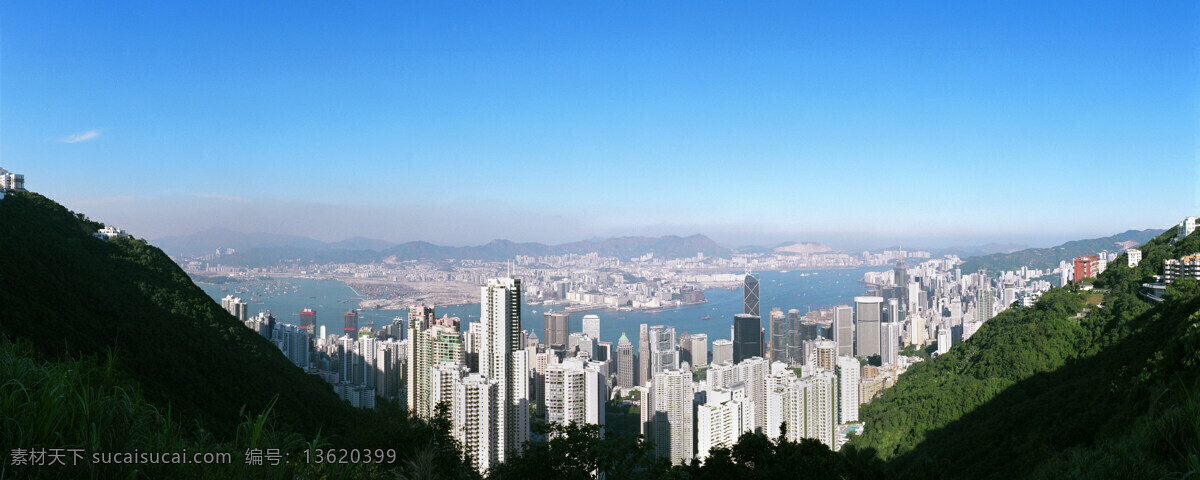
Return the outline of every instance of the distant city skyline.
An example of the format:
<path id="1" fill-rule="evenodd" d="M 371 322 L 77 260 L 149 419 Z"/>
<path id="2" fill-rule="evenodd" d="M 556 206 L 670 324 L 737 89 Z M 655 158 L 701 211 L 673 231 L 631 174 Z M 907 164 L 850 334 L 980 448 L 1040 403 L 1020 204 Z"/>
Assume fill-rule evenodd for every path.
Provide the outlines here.
<path id="1" fill-rule="evenodd" d="M 821 4 L 747 5 L 668 3 L 652 5 L 325 5 L 307 9 L 233 3 L 190 5 L 73 5 L 69 10 L 30 1 L 0 5 L 0 167 L 25 175 L 28 188 L 137 236 L 152 239 L 223 227 L 242 232 L 272 232 L 332 241 L 361 237 L 462 246 L 498 239 L 554 244 L 599 237 L 703 234 L 729 247 L 809 240 L 848 250 L 900 245 L 929 248 L 1011 242 L 1040 247 L 1134 229 L 1167 228 L 1200 210 L 1200 177 L 1194 132 L 1200 131 L 1200 6 L 1184 1 L 1126 7 L 1085 3 L 866 5 Z"/>

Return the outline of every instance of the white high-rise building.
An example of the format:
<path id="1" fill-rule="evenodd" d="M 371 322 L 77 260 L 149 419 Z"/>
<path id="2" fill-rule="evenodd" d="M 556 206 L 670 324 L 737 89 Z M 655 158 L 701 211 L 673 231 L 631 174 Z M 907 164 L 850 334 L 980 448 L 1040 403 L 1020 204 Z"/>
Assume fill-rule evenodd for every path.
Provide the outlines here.
<path id="1" fill-rule="evenodd" d="M 790 371 L 779 375 L 773 375 L 771 387 L 766 403 L 769 421 L 764 433 L 773 437 L 781 433 L 783 422 L 787 425 L 786 439 L 797 443 L 803 438 L 815 438 L 831 448 L 835 448 L 836 423 L 840 399 L 838 395 L 838 379 L 833 373 L 821 371 L 813 375 L 797 379 Z"/>
<path id="2" fill-rule="evenodd" d="M 919 315 L 913 315 L 909 317 L 910 322 L 909 331 L 909 343 L 920 347 L 924 345 L 926 341 L 926 321 L 923 314 Z"/>
<path id="3" fill-rule="evenodd" d="M 858 421 L 859 405 L 859 383 L 861 376 L 861 366 L 859 361 L 852 357 L 840 356 L 837 360 L 838 393 L 839 397 L 837 423 L 842 424 Z"/>
<path id="4" fill-rule="evenodd" d="M 509 451 L 517 449 L 529 438 L 529 426 L 528 369 L 526 355 L 521 344 L 521 280 L 512 278 L 489 279 L 481 289 L 481 307 L 480 322 L 483 326 L 483 333 L 479 347 L 478 370 L 481 375 L 495 381 L 497 401 L 496 416 L 496 446 L 498 450 L 494 457 L 503 463 Z"/>
<path id="5" fill-rule="evenodd" d="M 634 361 L 633 346 L 623 332 L 618 341 L 616 350 L 617 386 L 624 388 L 628 388 L 636 385 L 635 378 L 635 368 L 636 362 Z"/>
<path id="6" fill-rule="evenodd" d="M 1127 260 L 1127 264 L 1130 268 L 1137 267 L 1142 257 L 1142 253 L 1139 249 L 1131 248 L 1126 250 Z"/>
<path id="7" fill-rule="evenodd" d="M 464 377 L 470 374 L 469 370 L 466 366 L 453 362 L 443 362 L 430 367 L 428 376 L 429 384 L 429 403 L 434 406 L 430 409 L 436 414 L 436 409 L 439 404 L 445 403 L 449 409 L 448 411 L 453 421 L 453 416 L 457 410 L 454 404 L 455 398 L 455 389 Z"/>
<path id="8" fill-rule="evenodd" d="M 827 372 L 819 372 L 815 375 L 801 379 L 800 383 L 805 390 L 806 412 L 805 432 L 804 437 L 817 439 L 831 448 L 835 448 L 836 424 L 836 417 L 838 405 L 837 388 L 837 379 L 833 373 Z"/>
<path id="9" fill-rule="evenodd" d="M 837 350 L 838 346 L 836 342 L 830 340 L 826 340 L 820 338 L 812 342 L 811 347 L 813 362 L 810 362 L 819 370 L 828 371 L 833 372 L 836 366 Z"/>
<path id="10" fill-rule="evenodd" d="M 863 357 L 868 357 L 880 354 L 880 338 L 879 338 L 883 298 L 874 296 L 855 297 L 857 315 L 857 332 L 856 355 Z"/>
<path id="11" fill-rule="evenodd" d="M 576 358 L 568 358 L 561 363 L 548 365 L 545 369 L 545 402 L 548 422 L 553 423 L 567 424 L 571 422 L 600 425 L 603 431 L 605 408 L 605 401 L 607 397 L 605 378 L 596 362 L 589 362 Z"/>
<path id="12" fill-rule="evenodd" d="M 694 368 L 699 368 L 707 366 L 708 362 L 708 340 L 706 334 L 693 334 L 691 337 L 691 343 L 692 363 Z"/>
<path id="13" fill-rule="evenodd" d="M 240 297 L 233 297 L 232 295 L 228 295 L 221 299 L 222 307 L 241 322 L 246 322 L 248 318 L 248 303 L 243 301 Z"/>
<path id="14" fill-rule="evenodd" d="M 735 366 L 730 362 L 724 362 L 719 364 L 715 363 L 707 370 L 707 383 L 709 390 L 722 389 L 729 389 L 738 381 L 735 372 Z"/>
<path id="15" fill-rule="evenodd" d="M 736 365 L 735 370 L 737 377 L 736 381 L 744 384 L 746 389 L 745 395 L 756 405 L 766 405 L 767 391 L 767 378 L 770 373 L 770 365 L 763 357 L 751 357 Z M 762 432 L 766 425 L 766 416 L 767 412 L 765 407 L 754 411 L 754 427 L 756 431 Z"/>
<path id="16" fill-rule="evenodd" d="M 908 315 L 912 315 L 919 312 L 920 308 L 920 301 L 922 297 L 922 291 L 921 293 L 920 283 L 916 282 L 909 282 L 906 287 L 908 291 L 907 294 L 907 304 L 905 307 Z"/>
<path id="17" fill-rule="evenodd" d="M 715 447 L 731 448 L 743 433 L 753 431 L 753 422 L 755 406 L 745 395 L 745 389 L 740 386 L 731 390 L 721 389 L 708 391 L 706 403 L 698 408 L 696 417 L 697 433 L 697 457 L 702 460 L 706 458 L 710 450 Z"/>
<path id="18" fill-rule="evenodd" d="M 577 355 L 582 353 L 586 353 L 586 358 L 591 359 L 596 359 L 599 348 L 597 338 L 591 336 L 586 333 L 578 332 L 570 334 L 568 338 L 567 355 Z"/>
<path id="19" fill-rule="evenodd" d="M 487 471 L 493 466 L 503 461 L 499 456 L 504 450 L 501 445 L 503 434 L 499 428 L 504 423 L 498 412 L 502 400 L 499 393 L 500 382 L 478 374 L 471 374 L 455 383 L 452 420 L 454 436 L 461 445 L 465 453 L 481 473 Z"/>
<path id="20" fill-rule="evenodd" d="M 7 190 L 24 191 L 25 189 L 24 183 L 25 179 L 23 174 L 15 174 L 0 167 L 0 191 Z"/>
<path id="21" fill-rule="evenodd" d="M 947 353 L 951 347 L 951 330 L 944 325 L 938 328 L 937 339 L 937 353 L 940 355 Z"/>
<path id="22" fill-rule="evenodd" d="M 584 316 L 582 320 L 582 332 L 586 334 L 590 337 L 598 340 L 600 338 L 600 318 L 596 315 L 590 314 Z"/>
<path id="23" fill-rule="evenodd" d="M 717 339 L 712 342 L 713 358 L 711 363 L 715 365 L 727 362 L 732 362 L 733 358 L 733 348 L 731 340 L 723 339 Z"/>
<path id="24" fill-rule="evenodd" d="M 649 389 L 648 409 L 644 409 L 643 435 L 654 441 L 658 456 L 668 458 L 672 464 L 680 464 L 693 458 L 694 423 L 692 373 L 685 370 L 665 370 L 654 376 Z"/>
<path id="25" fill-rule="evenodd" d="M 978 330 L 982 326 L 982 322 L 974 321 L 963 322 L 962 340 L 965 341 L 972 337 Z"/>
<path id="26" fill-rule="evenodd" d="M 652 378 L 662 371 L 678 369 L 680 365 L 674 326 L 651 326 L 648 332 L 651 357 L 650 374 Z"/>
<path id="27" fill-rule="evenodd" d="M 1188 216 L 1178 224 L 1178 228 L 1176 240 L 1178 241 L 1182 240 L 1187 236 L 1192 234 L 1196 230 L 1198 222 L 1200 222 L 1200 217 L 1194 216 Z"/>
<path id="28" fill-rule="evenodd" d="M 849 306 L 841 305 L 836 307 L 834 312 L 833 333 L 833 340 L 837 342 L 838 346 L 837 356 L 854 356 L 853 309 Z"/>
<path id="29" fill-rule="evenodd" d="M 884 322 L 880 324 L 880 353 L 881 363 L 894 365 L 898 363 L 898 358 L 900 331 L 900 323 L 894 322 Z"/>

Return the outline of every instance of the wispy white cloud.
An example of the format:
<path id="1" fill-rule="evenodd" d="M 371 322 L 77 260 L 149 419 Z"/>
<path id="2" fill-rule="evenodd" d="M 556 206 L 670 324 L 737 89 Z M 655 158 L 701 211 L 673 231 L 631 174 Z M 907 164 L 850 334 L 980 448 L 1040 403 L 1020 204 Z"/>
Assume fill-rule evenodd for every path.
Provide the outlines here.
<path id="1" fill-rule="evenodd" d="M 99 130 L 90 130 L 80 133 L 74 134 L 58 139 L 59 142 L 64 143 L 77 143 L 95 139 L 99 137 L 101 133 Z"/>

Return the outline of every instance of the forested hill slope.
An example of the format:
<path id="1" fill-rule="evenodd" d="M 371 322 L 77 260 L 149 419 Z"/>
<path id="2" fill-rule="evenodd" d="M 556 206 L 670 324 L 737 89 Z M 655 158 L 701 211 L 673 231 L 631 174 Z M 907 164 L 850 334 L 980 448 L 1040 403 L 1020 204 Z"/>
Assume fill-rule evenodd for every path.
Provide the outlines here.
<path id="1" fill-rule="evenodd" d="M 966 258 L 960 268 L 963 274 L 986 270 L 994 276 L 1000 272 L 1008 270 L 1017 270 L 1024 266 L 1036 269 L 1051 269 L 1057 267 L 1061 261 L 1069 261 L 1076 257 L 1088 254 L 1094 254 L 1103 250 L 1118 251 L 1122 245 L 1146 243 L 1163 231 L 1149 228 L 1148 230 L 1130 230 L 1113 236 L 1091 239 L 1070 241 L 1057 246 L 1044 248 L 1030 248 L 1008 253 L 997 253 Z"/>
<path id="2" fill-rule="evenodd" d="M 1200 444 L 1200 289 L 1194 281 L 1178 281 L 1166 302 L 1154 306 L 1137 297 L 1138 286 L 1161 268 L 1162 260 L 1200 251 L 1200 234 L 1172 246 L 1169 241 L 1175 230 L 1170 230 L 1144 245 L 1145 257 L 1137 269 L 1126 267 L 1124 257 L 1118 258 L 1097 282 L 1110 292 L 1077 293 L 1061 288 L 1046 293 L 1034 307 L 1006 311 L 984 325 L 971 339 L 934 360 L 913 366 L 883 397 L 864 407 L 861 415 L 867 426 L 865 435 L 850 442 L 859 449 L 875 449 L 895 476 L 911 478 L 1008 478 L 1012 477 L 1155 478 L 1196 471 Z"/>
<path id="3" fill-rule="evenodd" d="M 90 451 L 224 451 L 236 454 L 232 470 L 141 465 L 14 469 L 8 474 L 32 478 L 133 476 L 219 478 L 289 478 L 293 475 L 327 478 L 390 478 L 415 458 L 447 477 L 476 477 L 446 435 L 388 404 L 381 412 L 356 409 L 337 397 L 328 383 L 297 368 L 270 342 L 224 311 L 160 250 L 134 238 L 99 239 L 92 235 L 100 226 L 35 193 L 15 193 L 0 200 L 0 371 L 14 377 L 0 388 L 0 442 L 6 454 L 13 448 L 84 448 Z M 303 451 L 319 447 L 391 449 L 399 455 L 388 465 L 319 466 L 304 461 Z M 257 445 L 280 448 L 290 456 L 275 470 L 242 464 L 243 449 Z"/>
<path id="4" fill-rule="evenodd" d="M 272 344 L 220 308 L 165 254 L 141 240 L 120 237 L 107 242 L 92 236 L 98 225 L 78 218 L 63 207 L 37 194 L 12 195 L 0 202 L 0 244 L 5 252 L 0 257 L 0 330 L 9 337 L 28 339 L 47 357 L 117 354 L 120 369 L 143 386 L 149 402 L 199 420 L 215 432 L 228 432 L 239 420 L 239 411 L 262 411 L 276 394 L 281 395 L 277 407 L 286 423 L 303 432 L 345 430 L 330 420 L 354 414 L 325 383 L 292 365 Z"/>

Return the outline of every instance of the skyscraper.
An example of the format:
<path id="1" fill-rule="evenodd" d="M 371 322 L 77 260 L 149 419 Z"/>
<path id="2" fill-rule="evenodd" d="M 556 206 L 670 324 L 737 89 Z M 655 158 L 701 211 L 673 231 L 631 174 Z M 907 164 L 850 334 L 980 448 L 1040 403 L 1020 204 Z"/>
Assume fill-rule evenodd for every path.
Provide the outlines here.
<path id="1" fill-rule="evenodd" d="M 635 380 L 638 385 L 645 385 L 651 380 L 650 369 L 650 365 L 651 357 L 648 325 L 643 323 L 639 327 L 638 369 L 638 373 Z"/>
<path id="2" fill-rule="evenodd" d="M 748 358 L 763 355 L 761 340 L 761 320 L 759 316 L 748 314 L 735 314 L 734 319 L 733 360 L 736 364 Z"/>
<path id="3" fill-rule="evenodd" d="M 712 342 L 713 355 L 712 364 L 717 365 L 724 363 L 733 361 L 733 345 L 732 341 L 724 339 L 717 339 Z"/>
<path id="4" fill-rule="evenodd" d="M 315 311 L 305 307 L 300 313 L 300 319 L 299 323 L 300 327 L 310 334 L 315 334 L 316 316 Z"/>
<path id="5" fill-rule="evenodd" d="M 802 346 L 801 317 L 798 309 L 790 309 L 787 314 L 787 319 L 786 321 L 788 329 L 787 346 L 787 362 L 792 365 L 802 363 Z"/>
<path id="6" fill-rule="evenodd" d="M 981 323 L 991 319 L 994 315 L 994 306 L 995 300 L 992 287 L 984 286 L 976 291 L 977 311 L 977 321 Z"/>
<path id="7" fill-rule="evenodd" d="M 422 418 L 432 418 L 436 410 L 436 402 L 431 399 L 431 369 L 444 363 L 455 365 L 464 364 L 463 351 L 461 342 L 460 325 L 457 318 L 444 317 L 436 320 L 433 307 L 413 306 L 409 309 L 409 327 L 407 348 L 406 383 L 407 390 L 406 400 L 410 410 L 416 415 Z"/>
<path id="8" fill-rule="evenodd" d="M 759 285 L 758 279 L 751 274 L 747 273 L 744 279 L 744 314 L 756 316 L 760 316 Z"/>
<path id="9" fill-rule="evenodd" d="M 834 340 L 838 345 L 837 355 L 852 357 L 854 353 L 853 320 L 853 311 L 851 307 L 844 305 L 840 305 L 834 308 L 834 322 L 833 320 Z"/>
<path id="10" fill-rule="evenodd" d="M 668 458 L 672 464 L 679 464 L 692 458 L 694 454 L 693 401 L 692 372 L 682 370 L 667 370 L 654 376 L 650 390 L 650 407 L 648 424 L 643 424 L 651 431 L 643 433 L 655 443 L 658 456 Z"/>
<path id="11" fill-rule="evenodd" d="M 481 308 L 480 321 L 483 325 L 483 336 L 479 350 L 479 373 L 496 382 L 497 406 L 496 410 L 497 460 L 503 463 L 509 451 L 519 448 L 528 438 L 528 416 L 529 408 L 526 353 L 522 348 L 520 330 L 521 280 L 512 278 L 488 279 L 487 284 L 481 287 Z"/>
<path id="12" fill-rule="evenodd" d="M 503 402 L 499 389 L 500 382 L 480 374 L 470 374 L 455 384 L 454 410 L 452 414 L 453 422 L 454 436 L 463 447 L 464 452 L 480 472 L 485 472 L 495 465 L 503 461 L 502 455 L 504 451 L 503 432 L 497 429 L 497 425 L 503 423 L 503 418 L 498 411 Z"/>
<path id="13" fill-rule="evenodd" d="M 908 288 L 908 281 L 907 266 L 903 259 L 903 253 L 901 250 L 901 259 L 897 261 L 894 267 L 894 284 L 896 287 L 896 294 L 902 307 L 907 306 L 909 301 Z"/>
<path id="14" fill-rule="evenodd" d="M 830 340 L 819 339 L 814 341 L 812 345 L 814 358 L 814 366 L 819 370 L 833 372 L 836 366 L 837 354 L 836 356 L 837 343 Z"/>
<path id="15" fill-rule="evenodd" d="M 887 300 L 888 306 L 882 311 L 882 323 L 880 323 L 880 355 L 882 364 L 895 364 L 898 359 L 899 339 L 899 329 L 904 313 L 900 306 L 899 299 L 892 298 Z"/>
<path id="16" fill-rule="evenodd" d="M 546 312 L 544 315 L 544 341 L 548 347 L 561 349 L 567 346 L 569 339 L 569 332 L 568 328 L 569 314 L 565 312 Z"/>
<path id="17" fill-rule="evenodd" d="M 746 396 L 757 405 L 765 405 L 767 393 L 767 377 L 770 373 L 770 365 L 763 357 L 752 357 L 735 365 L 736 378 L 746 385 Z M 754 412 L 754 426 L 757 431 L 762 432 L 766 425 L 766 419 L 767 411 L 765 407 Z"/>
<path id="18" fill-rule="evenodd" d="M 344 314 L 344 336 L 351 338 L 358 338 L 358 314 L 356 310 L 352 310 Z"/>
<path id="19" fill-rule="evenodd" d="M 692 348 L 690 334 L 685 330 L 677 337 L 678 343 L 679 360 L 681 365 L 685 362 L 689 365 L 693 365 L 691 352 Z"/>
<path id="20" fill-rule="evenodd" d="M 248 303 L 243 301 L 240 297 L 233 297 L 232 295 L 228 295 L 221 299 L 222 307 L 241 322 L 246 322 L 248 318 Z"/>
<path id="21" fill-rule="evenodd" d="M 706 366 L 708 362 L 708 355 L 707 334 L 691 334 L 692 354 L 692 365 L 697 368 Z"/>
<path id="22" fill-rule="evenodd" d="M 857 359 L 847 356 L 838 356 L 836 373 L 838 380 L 838 392 L 839 398 L 837 424 L 843 424 L 858 420 L 859 404 L 859 382 L 861 374 L 861 365 Z"/>
<path id="23" fill-rule="evenodd" d="M 590 314 L 584 316 L 582 320 L 582 332 L 599 341 L 600 337 L 600 318 L 596 315 Z"/>
<path id="24" fill-rule="evenodd" d="M 697 434 L 697 457 L 702 460 L 706 458 L 710 450 L 715 447 L 732 448 L 742 434 L 753 431 L 755 406 L 746 396 L 744 387 L 739 385 L 739 388 L 710 390 L 705 404 L 698 407 L 696 416 Z"/>
<path id="25" fill-rule="evenodd" d="M 769 359 L 772 361 L 787 362 L 787 350 L 789 335 L 787 321 L 787 317 L 781 309 L 777 307 L 772 309 L 769 315 L 770 341 L 770 348 Z"/>
<path id="26" fill-rule="evenodd" d="M 597 362 L 589 362 L 576 358 L 568 358 L 561 363 L 547 365 L 545 371 L 545 401 L 548 422 L 565 425 L 571 423 L 604 425 L 605 401 L 607 397 L 606 384 Z"/>
<path id="27" fill-rule="evenodd" d="M 923 348 L 927 338 L 927 330 L 925 314 L 915 315 L 909 317 L 910 322 L 909 329 L 909 343 L 915 345 L 919 348 Z"/>
<path id="28" fill-rule="evenodd" d="M 650 346 L 651 368 L 649 376 L 653 378 L 659 373 L 668 370 L 674 370 L 680 367 L 674 327 L 668 326 L 651 326 L 648 330 Z"/>
<path id="29" fill-rule="evenodd" d="M 855 297 L 857 315 L 857 355 L 861 357 L 868 357 L 880 354 L 880 336 L 881 310 L 883 298 L 872 296 Z"/>
<path id="30" fill-rule="evenodd" d="M 950 329 L 945 326 L 940 326 L 937 331 L 937 354 L 940 355 L 947 353 L 952 346 L 951 333 Z"/>
<path id="31" fill-rule="evenodd" d="M 633 346 L 623 332 L 618 341 L 616 357 L 617 357 L 617 385 L 623 388 L 629 388 L 636 385 L 635 380 L 634 361 Z"/>

